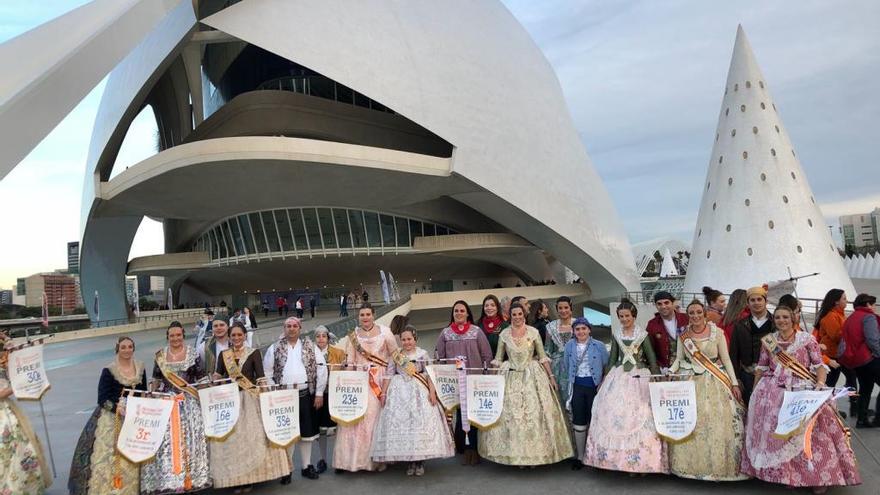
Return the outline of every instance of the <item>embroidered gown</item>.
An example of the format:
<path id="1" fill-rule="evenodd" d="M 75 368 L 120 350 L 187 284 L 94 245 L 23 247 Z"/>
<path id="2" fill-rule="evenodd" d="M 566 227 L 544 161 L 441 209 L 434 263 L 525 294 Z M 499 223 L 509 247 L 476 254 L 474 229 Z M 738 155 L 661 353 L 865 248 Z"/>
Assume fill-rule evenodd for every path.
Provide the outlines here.
<path id="1" fill-rule="evenodd" d="M 668 473 L 668 466 L 665 447 L 655 430 L 652 410 L 650 405 L 649 380 L 646 375 L 660 372 L 647 332 L 636 325 L 632 337 L 625 337 L 619 328 L 613 330 L 609 365 L 610 370 L 604 378 L 593 405 L 592 416 L 584 458 L 584 464 L 603 469 L 637 473 Z"/>
<path id="2" fill-rule="evenodd" d="M 544 352 L 538 331 L 532 327 L 526 327 L 526 334 L 521 338 L 514 338 L 510 327 L 501 332 L 494 364 L 500 362 L 505 355 L 509 358 L 501 364 L 501 373 L 505 375 L 505 390 L 503 412 L 497 424 L 480 432 L 478 449 L 481 456 L 499 464 L 529 466 L 555 463 L 574 456 L 573 447 L 557 395 L 551 388 L 549 378 L 541 363 L 549 361 Z"/>
<path id="3" fill-rule="evenodd" d="M 745 411 L 732 395 L 725 385 L 698 363 L 694 362 L 680 341 L 676 349 L 676 358 L 669 369 L 673 373 L 691 373 L 695 384 L 697 403 L 697 423 L 691 436 L 681 442 L 668 445 L 669 471 L 679 477 L 715 481 L 730 481 L 748 479 L 746 475 L 740 473 L 741 454 L 744 436 L 743 420 Z M 736 384 L 736 378 L 727 350 L 727 346 L 723 331 L 709 321 L 710 332 L 708 337 L 694 340 L 700 351 L 717 365 Z"/>
<path id="4" fill-rule="evenodd" d="M 116 412 L 123 388 L 146 390 L 146 376 L 144 364 L 139 361 L 134 361 L 135 373 L 133 378 L 124 377 L 120 372 L 116 363 L 112 363 L 103 369 L 99 380 L 97 406 L 84 428 L 74 451 L 68 484 L 68 490 L 71 495 L 136 495 L 139 491 L 139 466 L 128 461 L 124 456 L 117 454 L 115 448 L 117 439 L 116 426 Z M 118 489 L 114 488 L 112 483 L 116 473 L 121 477 L 122 487 Z M 118 457 L 118 466 L 114 471 L 114 460 Z M 124 418 L 120 417 L 120 426 Z"/>
<path id="5" fill-rule="evenodd" d="M 220 488 L 247 485 L 280 478 L 291 473 L 291 469 L 286 449 L 272 445 L 266 437 L 263 427 L 258 393 L 259 389 L 246 390 L 239 384 L 241 402 L 239 419 L 230 435 L 221 440 L 209 439 L 211 467 L 214 488 Z M 235 378 L 243 375 L 251 384 L 256 385 L 257 380 L 264 377 L 263 361 L 259 350 L 246 348 L 244 358 L 236 361 L 232 356 L 232 350 L 225 350 L 218 359 L 218 373 L 225 377 Z M 237 373 L 231 373 L 226 364 L 227 352 L 238 368 Z"/>
<path id="6" fill-rule="evenodd" d="M 40 443 L 33 430 L 27 417 L 16 405 L 11 396 L 0 400 L 0 461 L 0 493 L 13 495 L 40 495 L 50 485 L 52 479 L 47 467 Z M 11 388 L 7 372 L 7 355 L 4 350 L 0 355 L 0 390 Z"/>
<path id="7" fill-rule="evenodd" d="M 181 447 L 186 451 L 185 464 L 180 473 L 172 473 L 171 424 L 167 429 L 162 443 L 154 459 L 143 464 L 141 468 L 141 493 L 147 495 L 184 492 L 201 490 L 211 486 L 207 447 L 200 404 L 196 398 L 174 387 L 164 376 L 158 361 L 165 361 L 167 347 L 157 352 L 152 377 L 159 382 L 158 392 L 177 394 L 182 399 L 178 406 L 183 440 Z M 165 362 L 165 367 L 189 383 L 194 383 L 205 376 L 200 358 L 194 348 L 186 345 L 186 354 L 182 362 Z M 187 489 L 186 484 L 187 473 L 192 485 Z"/>
<path id="8" fill-rule="evenodd" d="M 391 380 L 386 395 L 385 406 L 382 410 L 374 433 L 372 445 L 372 458 L 375 462 L 420 461 L 428 459 L 453 457 L 454 453 L 454 445 L 442 406 L 439 402 L 433 407 L 429 401 L 429 390 L 418 380 L 399 367 L 395 362 L 390 361 L 386 378 Z M 418 374 L 427 377 L 424 361 L 428 358 L 428 352 L 417 347 L 412 354 L 406 354 L 407 359 L 418 361 L 413 363 Z"/>
<path id="9" fill-rule="evenodd" d="M 369 391 L 367 412 L 362 420 L 353 425 L 338 425 L 334 452 L 333 467 L 353 472 L 361 470 L 374 471 L 377 467 L 370 457 L 374 430 L 381 410 L 381 404 L 374 393 Z M 355 330 L 354 336 L 345 339 L 344 346 L 346 353 L 346 362 L 350 364 L 364 365 L 371 364 L 363 355 L 359 353 L 350 338 L 356 338 L 364 350 L 386 361 L 390 360 L 392 354 L 397 348 L 396 340 L 389 328 L 376 324 L 380 331 L 376 336 L 370 337 L 361 336 L 359 329 Z M 381 380 L 383 374 L 378 374 L 378 379 Z"/>
<path id="10" fill-rule="evenodd" d="M 546 354 L 550 361 L 551 370 L 556 379 L 559 389 L 559 396 L 561 401 L 568 388 L 568 372 L 563 363 L 565 346 L 571 339 L 573 335 L 573 330 L 570 326 L 567 331 L 560 331 L 561 320 L 557 319 L 550 322 L 546 325 L 546 338 L 543 347 Z"/>
<path id="11" fill-rule="evenodd" d="M 796 487 L 840 486 L 861 484 L 861 480 L 856 460 L 843 429 L 833 402 L 826 403 L 817 413 L 818 417 L 812 432 L 811 442 L 813 454 L 812 464 L 804 455 L 804 428 L 788 439 L 781 439 L 774 436 L 778 415 L 786 390 L 812 388 L 811 384 L 793 375 L 791 371 L 770 357 L 763 345 L 757 368 L 763 371 L 762 377 L 755 386 L 749 405 L 749 420 L 746 436 L 742 467 L 744 473 L 766 481 Z M 796 331 L 793 342 L 782 342 L 779 332 L 772 334 L 783 351 L 814 373 L 822 364 L 821 352 L 819 346 L 809 333 Z"/>

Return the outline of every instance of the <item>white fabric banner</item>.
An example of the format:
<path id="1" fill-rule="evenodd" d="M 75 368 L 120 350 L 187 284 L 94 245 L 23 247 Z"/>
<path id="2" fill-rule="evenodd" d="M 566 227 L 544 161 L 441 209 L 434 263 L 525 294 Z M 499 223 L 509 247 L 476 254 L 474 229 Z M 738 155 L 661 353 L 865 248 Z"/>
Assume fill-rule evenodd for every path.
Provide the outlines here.
<path id="1" fill-rule="evenodd" d="M 649 383 L 650 398 L 655 428 L 660 436 L 670 441 L 681 441 L 692 434 L 697 422 L 697 403 L 694 383 L 688 379 L 687 381 L 676 381 L 654 382 Z"/>
<path id="2" fill-rule="evenodd" d="M 505 375 L 467 375 L 467 410 L 469 422 L 480 429 L 487 429 L 494 425 L 500 418 L 502 413 L 505 391 Z"/>
<path id="3" fill-rule="evenodd" d="M 300 439 L 299 410 L 299 392 L 295 389 L 281 389 L 260 394 L 261 413 L 264 430 L 269 441 L 274 445 L 285 448 Z"/>
<path id="4" fill-rule="evenodd" d="M 833 390 L 828 389 L 826 390 L 817 390 L 785 391 L 783 401 L 779 411 L 776 428 L 773 436 L 786 437 L 790 436 L 803 425 L 807 423 L 818 410 L 831 396 Z"/>
<path id="5" fill-rule="evenodd" d="M 328 391 L 329 391 L 328 402 L 330 416 L 336 422 L 342 425 L 351 425 L 360 421 L 366 415 L 368 403 L 368 394 L 372 393 L 369 384 L 369 374 L 365 371 L 346 371 L 332 371 L 329 376 Z"/>
<path id="6" fill-rule="evenodd" d="M 126 403 L 126 415 L 116 445 L 117 449 L 125 458 L 134 463 L 142 463 L 154 457 L 161 444 L 167 429 L 172 410 L 176 405 L 175 400 L 129 396 Z"/>
<path id="7" fill-rule="evenodd" d="M 234 382 L 205 388 L 199 390 L 199 400 L 203 418 L 206 437 L 212 439 L 223 439 L 231 433 L 239 418 L 240 410 L 240 397 L 238 385 Z"/>
<path id="8" fill-rule="evenodd" d="M 8 373 L 10 383 L 16 398 L 22 400 L 39 400 L 50 386 L 43 362 L 43 344 L 23 348 L 9 353 Z"/>
<path id="9" fill-rule="evenodd" d="M 431 365 L 425 366 L 428 374 L 433 383 L 438 399 L 448 413 L 452 411 L 460 404 L 458 385 L 458 372 L 454 364 L 442 364 L 438 365 Z"/>

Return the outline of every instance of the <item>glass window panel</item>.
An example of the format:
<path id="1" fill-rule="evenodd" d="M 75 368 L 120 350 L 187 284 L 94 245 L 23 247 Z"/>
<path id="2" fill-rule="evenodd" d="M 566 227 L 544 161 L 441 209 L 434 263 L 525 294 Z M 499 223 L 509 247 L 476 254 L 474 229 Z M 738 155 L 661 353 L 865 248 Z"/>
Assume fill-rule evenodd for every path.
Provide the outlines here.
<path id="1" fill-rule="evenodd" d="M 224 221 L 220 226 L 224 239 L 226 243 L 226 247 L 230 256 L 235 256 L 236 254 L 235 249 L 229 228 L 228 223 Z"/>
<path id="2" fill-rule="evenodd" d="M 438 237 L 440 235 L 448 235 L 448 231 L 446 227 L 440 226 L 438 225 L 436 228 L 437 233 Z"/>
<path id="3" fill-rule="evenodd" d="M 397 245 L 396 242 L 394 226 L 394 217 L 386 215 L 380 215 L 380 221 L 382 230 L 383 242 L 385 247 L 394 247 Z"/>
<path id="4" fill-rule="evenodd" d="M 369 212 L 364 212 L 365 226 L 366 227 L 368 243 L 369 247 L 380 247 L 381 245 L 380 229 L 379 224 L 379 217 L 377 213 Z"/>
<path id="5" fill-rule="evenodd" d="M 247 216 L 245 215 L 240 215 L 238 219 L 242 232 L 246 248 L 248 254 L 254 254 L 256 253 L 254 240 L 253 236 L 253 232 L 251 231 Z"/>
<path id="6" fill-rule="evenodd" d="M 332 214 L 339 243 L 339 247 L 342 249 L 349 249 L 352 247 L 348 221 L 348 216 L 345 209 L 333 209 Z"/>
<path id="7" fill-rule="evenodd" d="M 238 223 L 236 218 L 233 217 L 227 222 L 230 226 L 233 239 L 239 256 L 242 256 L 246 254 L 244 243 Z"/>
<path id="8" fill-rule="evenodd" d="M 308 245 L 302 219 L 301 210 L 297 208 L 297 209 L 289 209 L 290 222 L 294 232 L 294 239 L 296 244 L 297 250 L 301 250 L 303 251 L 308 249 Z"/>
<path id="9" fill-rule="evenodd" d="M 309 78 L 308 85 L 309 83 L 309 93 L 310 95 L 328 99 L 332 99 L 335 97 L 334 88 L 334 82 L 326 78 L 319 76 L 314 76 Z"/>
<path id="10" fill-rule="evenodd" d="M 424 236 L 434 236 L 435 234 L 435 224 L 425 223 L 424 226 Z"/>
<path id="11" fill-rule="evenodd" d="M 316 212 L 314 208 L 304 208 L 302 211 L 309 243 L 311 250 L 322 250 L 322 245 Z"/>
<path id="12" fill-rule="evenodd" d="M 262 222 L 258 213 L 252 213 L 248 215 L 253 230 L 254 238 L 258 252 L 263 253 L 267 253 L 268 251 L 264 235 L 264 228 Z"/>
<path id="13" fill-rule="evenodd" d="M 354 92 L 349 88 L 338 83 L 336 89 L 337 93 L 336 95 L 337 101 L 345 103 L 354 104 Z"/>
<path id="14" fill-rule="evenodd" d="M 408 232 L 408 224 L 407 219 L 399 217 L 395 217 L 395 221 L 397 232 L 397 245 L 401 247 L 407 247 L 411 246 L 410 239 Z"/>
<path id="15" fill-rule="evenodd" d="M 353 237 L 353 248 L 363 248 L 367 247 L 367 241 L 364 223 L 361 211 L 353 210 L 348 210 L 348 215 L 350 223 L 350 226 Z"/>
<path id="16" fill-rule="evenodd" d="M 331 210 L 328 208 L 319 208 L 317 211 L 321 230 L 321 234 L 323 238 L 324 246 L 327 249 L 336 249 L 336 241 L 331 214 Z"/>
<path id="17" fill-rule="evenodd" d="M 271 212 L 261 212 L 261 217 L 262 215 L 264 229 L 267 239 L 270 251 L 275 252 L 281 251 L 280 250 L 278 235 L 275 228 L 273 216 Z"/>
<path id="18" fill-rule="evenodd" d="M 369 108 L 371 103 L 369 99 L 365 96 L 359 93 L 354 93 L 355 99 L 355 105 L 367 108 Z"/>
<path id="19" fill-rule="evenodd" d="M 219 257 L 224 258 L 228 257 L 229 255 L 227 250 L 228 246 L 221 231 L 219 227 L 215 227 L 213 230 L 215 238 L 218 244 L 219 252 Z"/>
<path id="20" fill-rule="evenodd" d="M 414 241 L 415 237 L 422 237 L 422 223 L 416 220 L 409 220 L 410 236 L 410 245 L 414 245 Z"/>
<path id="21" fill-rule="evenodd" d="M 287 217 L 286 210 L 275 210 L 274 212 L 276 225 L 281 241 L 282 250 L 286 251 L 290 251 L 294 250 L 293 242 Z"/>

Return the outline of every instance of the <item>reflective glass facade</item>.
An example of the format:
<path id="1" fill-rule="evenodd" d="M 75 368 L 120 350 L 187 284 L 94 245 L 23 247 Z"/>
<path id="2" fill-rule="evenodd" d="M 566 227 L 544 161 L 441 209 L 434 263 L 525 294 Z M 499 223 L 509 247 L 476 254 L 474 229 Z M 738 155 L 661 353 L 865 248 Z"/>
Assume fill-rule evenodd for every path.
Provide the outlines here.
<path id="1" fill-rule="evenodd" d="M 215 224 L 201 235 L 193 245 L 191 250 L 208 252 L 212 260 L 241 261 L 291 256 L 356 253 L 373 254 L 393 253 L 411 250 L 415 237 L 454 234 L 458 232 L 445 226 L 411 218 L 371 211 L 324 207 L 267 210 L 242 214 L 227 218 Z"/>

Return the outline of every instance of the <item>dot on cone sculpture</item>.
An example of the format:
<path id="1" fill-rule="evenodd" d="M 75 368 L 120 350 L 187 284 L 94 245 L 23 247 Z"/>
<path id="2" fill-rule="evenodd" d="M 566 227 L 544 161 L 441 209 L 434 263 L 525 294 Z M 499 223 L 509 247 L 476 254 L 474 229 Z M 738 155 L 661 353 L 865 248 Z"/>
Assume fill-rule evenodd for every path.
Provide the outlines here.
<path id="1" fill-rule="evenodd" d="M 820 298 L 831 288 L 843 288 L 851 299 L 856 295 L 855 290 L 831 237 L 788 134 L 741 25 L 738 29 L 723 98 L 694 236 L 692 255 L 685 283 L 686 292 L 699 292 L 702 286 L 709 285 L 725 292 L 789 278 L 789 271 L 795 277 L 818 273 L 798 280 L 797 290 L 799 297 Z"/>

